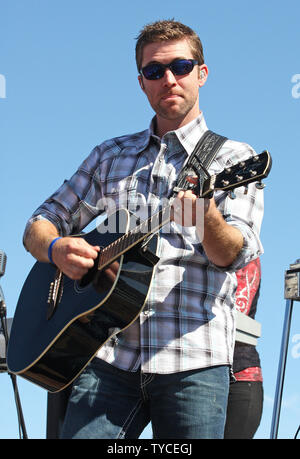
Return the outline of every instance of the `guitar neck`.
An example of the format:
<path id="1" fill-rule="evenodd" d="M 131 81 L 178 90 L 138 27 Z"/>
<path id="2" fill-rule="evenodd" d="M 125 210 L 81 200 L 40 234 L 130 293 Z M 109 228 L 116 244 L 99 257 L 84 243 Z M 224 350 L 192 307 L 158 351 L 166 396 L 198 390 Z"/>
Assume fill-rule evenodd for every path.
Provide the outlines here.
<path id="1" fill-rule="evenodd" d="M 199 197 L 204 198 L 211 198 L 215 190 L 220 190 L 227 191 L 232 190 L 236 187 L 245 186 L 253 182 L 257 182 L 257 188 L 262 188 L 261 179 L 267 177 L 271 169 L 272 161 L 269 151 L 265 151 L 259 155 L 251 157 L 224 170 L 218 174 L 209 177 L 204 181 L 203 188 Z M 172 204 L 169 204 L 158 212 L 132 230 L 125 234 L 108 246 L 104 248 L 100 254 L 98 264 L 98 270 L 102 269 L 114 261 L 127 251 L 157 231 L 170 221 Z"/>
<path id="2" fill-rule="evenodd" d="M 157 231 L 170 221 L 171 211 L 171 206 L 168 205 L 133 229 L 126 233 L 111 244 L 104 248 L 102 250 L 99 257 L 98 270 L 102 269 L 117 259 L 123 254 L 144 240 L 149 236 Z"/>

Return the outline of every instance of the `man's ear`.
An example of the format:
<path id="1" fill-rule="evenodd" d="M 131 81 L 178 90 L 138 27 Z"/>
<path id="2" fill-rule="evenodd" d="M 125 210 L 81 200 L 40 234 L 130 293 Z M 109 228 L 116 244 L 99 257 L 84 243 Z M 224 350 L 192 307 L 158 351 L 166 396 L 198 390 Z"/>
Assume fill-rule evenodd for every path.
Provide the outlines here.
<path id="1" fill-rule="evenodd" d="M 208 67 L 204 64 L 199 67 L 199 87 L 205 86 L 204 85 L 208 77 Z"/>
<path id="2" fill-rule="evenodd" d="M 144 92 L 144 88 L 143 79 L 141 75 L 138 75 L 138 80 L 141 88 Z"/>

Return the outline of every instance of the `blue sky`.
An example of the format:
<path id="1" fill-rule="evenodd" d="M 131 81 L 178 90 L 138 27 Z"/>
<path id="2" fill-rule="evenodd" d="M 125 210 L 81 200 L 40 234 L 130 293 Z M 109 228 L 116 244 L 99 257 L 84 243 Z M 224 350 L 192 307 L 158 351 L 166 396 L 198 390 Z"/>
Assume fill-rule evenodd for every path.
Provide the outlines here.
<path id="1" fill-rule="evenodd" d="M 209 79 L 200 92 L 200 107 L 204 112 L 209 128 L 236 140 L 246 141 L 259 153 L 267 148 L 273 156 L 273 166 L 265 192 L 265 214 L 261 236 L 265 251 L 262 260 L 263 279 L 257 319 L 263 325 L 258 347 L 263 367 L 265 396 L 263 418 L 255 438 L 269 438 L 285 308 L 284 291 L 284 271 L 300 256 L 298 198 L 300 160 L 300 101 L 299 26 L 300 4 L 298 0 L 243 0 L 213 0 L 209 2 L 168 0 L 146 2 L 113 0 L 106 2 L 99 0 L 0 0 L 0 134 L 1 182 L 0 207 L 1 211 L 0 248 L 6 252 L 8 258 L 5 276 L 1 280 L 8 310 L 8 317 L 12 318 L 22 285 L 34 261 L 22 246 L 22 235 L 26 221 L 36 207 L 70 176 L 95 145 L 110 137 L 145 129 L 154 115 L 138 85 L 134 56 L 135 38 L 143 25 L 158 19 L 174 18 L 187 24 L 197 31 L 203 42 L 206 61 L 210 71 Z M 299 303 L 295 303 L 291 331 L 278 438 L 292 438 L 300 423 L 300 395 L 299 382 L 300 346 Z M 29 438 L 45 438 L 46 424 L 46 391 L 18 377 L 18 385 Z M 17 418 L 10 378 L 5 374 L 0 374 L 1 385 L 0 398 L 0 438 L 18 438 Z M 151 433 L 148 427 L 142 437 L 150 439 Z"/>

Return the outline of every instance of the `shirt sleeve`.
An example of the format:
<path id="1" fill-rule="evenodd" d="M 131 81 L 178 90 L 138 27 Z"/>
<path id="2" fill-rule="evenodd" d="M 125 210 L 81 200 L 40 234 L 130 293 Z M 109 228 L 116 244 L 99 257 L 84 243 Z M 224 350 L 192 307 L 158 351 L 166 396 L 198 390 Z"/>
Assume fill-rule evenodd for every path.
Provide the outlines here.
<path id="1" fill-rule="evenodd" d="M 103 209 L 100 209 L 98 203 L 101 196 L 101 191 L 99 183 L 95 178 L 99 162 L 99 150 L 97 146 L 80 166 L 76 172 L 69 180 L 65 180 L 58 190 L 54 193 L 40 206 L 35 211 L 28 221 L 24 232 L 23 243 L 29 228 L 34 221 L 44 219 L 48 220 L 55 225 L 60 235 L 63 236 L 79 233 L 92 219 L 102 213 Z"/>
<path id="2" fill-rule="evenodd" d="M 263 218 L 264 208 L 264 192 L 256 187 L 255 183 L 250 183 L 247 189 L 244 186 L 234 189 L 235 199 L 231 198 L 228 192 L 219 191 L 215 193 L 216 204 L 224 219 L 229 225 L 235 227 L 242 233 L 243 239 L 243 246 L 237 257 L 229 267 L 222 268 L 211 263 L 217 270 L 234 272 L 244 267 L 251 261 L 263 254 L 263 247 L 260 238 L 260 231 Z M 223 163 L 221 168 L 223 169 L 255 155 L 255 151 L 248 145 L 232 141 L 228 141 L 224 152 L 222 161 Z"/>

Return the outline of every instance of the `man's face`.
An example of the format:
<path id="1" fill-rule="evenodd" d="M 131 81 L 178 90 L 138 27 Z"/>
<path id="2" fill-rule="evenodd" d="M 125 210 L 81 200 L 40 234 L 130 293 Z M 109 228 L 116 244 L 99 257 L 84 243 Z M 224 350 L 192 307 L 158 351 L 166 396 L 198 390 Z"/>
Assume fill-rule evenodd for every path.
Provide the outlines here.
<path id="1" fill-rule="evenodd" d="M 160 79 L 154 80 L 148 80 L 139 74 L 139 80 L 141 87 L 147 96 L 150 104 L 156 113 L 158 123 L 170 122 L 174 121 L 175 128 L 183 125 L 189 122 L 198 116 L 200 112 L 199 105 L 199 87 L 204 85 L 206 80 L 208 71 L 206 65 L 196 65 L 193 69 L 191 73 L 184 75 L 174 75 L 170 69 L 166 69 L 164 76 Z M 169 64 L 175 59 L 181 58 L 190 59 L 194 59 L 188 41 L 186 39 L 155 43 L 151 43 L 145 46 L 143 52 L 142 67 L 154 62 L 165 64 Z M 200 78 L 200 70 L 204 71 L 202 78 Z"/>

